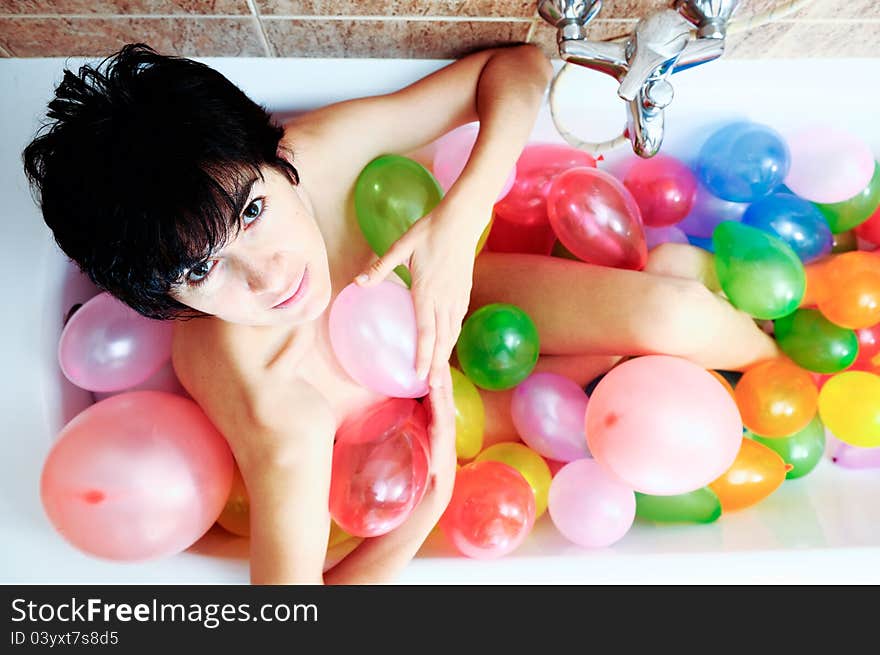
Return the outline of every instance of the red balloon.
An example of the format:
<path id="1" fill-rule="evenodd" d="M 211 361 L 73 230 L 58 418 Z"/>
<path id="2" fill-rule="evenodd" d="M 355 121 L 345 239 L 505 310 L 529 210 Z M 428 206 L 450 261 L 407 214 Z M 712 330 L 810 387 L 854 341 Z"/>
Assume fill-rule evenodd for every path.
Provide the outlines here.
<path id="1" fill-rule="evenodd" d="M 486 249 L 491 252 L 522 253 L 549 255 L 556 240 L 556 236 L 549 223 L 531 224 L 523 224 L 508 220 L 500 215 L 496 210 L 489 236 L 486 243 Z"/>
<path id="2" fill-rule="evenodd" d="M 548 219 L 546 200 L 551 182 L 559 173 L 574 167 L 596 167 L 596 160 L 586 152 L 565 145 L 555 144 L 532 144 L 525 147 L 516 164 L 516 177 L 513 187 L 505 197 L 495 205 L 496 210 L 504 216 L 506 220 L 527 225 L 546 224 Z"/>
<path id="3" fill-rule="evenodd" d="M 692 208 L 697 188 L 696 177 L 687 166 L 675 158 L 663 155 L 658 155 L 649 159 L 638 159 L 629 169 L 624 179 L 624 184 L 634 197 L 640 209 L 644 224 L 651 227 L 662 227 L 676 224 L 685 218 Z"/>
<path id="4" fill-rule="evenodd" d="M 440 521 L 440 527 L 444 534 L 461 553 L 469 557 L 480 559 L 488 559 L 501 557 L 513 551 L 521 544 L 533 527 L 535 518 L 535 500 L 534 493 L 522 474 L 512 467 L 500 462 L 488 460 L 469 464 L 460 468 L 457 473 L 452 498 Z"/>
<path id="5" fill-rule="evenodd" d="M 639 208 L 633 197 L 623 184 L 607 172 L 595 168 L 579 167 L 564 172 L 553 181 L 548 196 L 547 205 L 550 222 L 559 239 L 568 250 L 585 262 L 612 267 L 640 270 L 645 266 L 647 259 L 646 239 Z"/>
<path id="6" fill-rule="evenodd" d="M 343 530 L 355 536 L 372 537 L 387 533 L 403 523 L 424 494 L 429 458 L 429 444 L 427 436 L 427 415 L 421 404 L 414 399 L 395 399 L 384 401 L 346 420 L 337 431 L 333 454 L 332 471 L 329 499 L 331 516 Z"/>
<path id="7" fill-rule="evenodd" d="M 880 244 L 880 206 L 879 206 L 868 219 L 856 227 L 855 231 L 858 237 L 874 244 Z"/>
<path id="8" fill-rule="evenodd" d="M 880 367 L 880 323 L 873 326 L 856 330 L 859 346 L 858 356 L 850 368 L 850 370 L 859 370 L 871 372 L 877 372 Z"/>

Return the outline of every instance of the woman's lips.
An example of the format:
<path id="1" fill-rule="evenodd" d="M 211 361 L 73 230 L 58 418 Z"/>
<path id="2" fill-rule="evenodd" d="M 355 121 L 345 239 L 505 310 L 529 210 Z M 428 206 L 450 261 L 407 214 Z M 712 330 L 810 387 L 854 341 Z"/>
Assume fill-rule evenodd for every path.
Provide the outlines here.
<path id="1" fill-rule="evenodd" d="M 281 309 L 289 307 L 297 303 L 305 294 L 308 288 L 308 269 L 306 269 L 303 274 L 298 286 L 294 293 L 285 300 L 271 308 L 275 309 Z"/>

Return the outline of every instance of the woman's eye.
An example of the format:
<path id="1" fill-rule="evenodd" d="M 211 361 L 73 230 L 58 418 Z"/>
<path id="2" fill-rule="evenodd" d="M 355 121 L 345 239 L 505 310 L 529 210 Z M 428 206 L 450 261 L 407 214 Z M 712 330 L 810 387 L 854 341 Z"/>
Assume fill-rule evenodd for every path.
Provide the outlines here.
<path id="1" fill-rule="evenodd" d="M 216 264 L 216 260 L 207 260 L 209 261 L 202 262 L 193 267 L 187 274 L 187 279 L 190 283 L 199 284 L 206 279 Z"/>
<path id="2" fill-rule="evenodd" d="M 261 197 L 255 199 L 247 206 L 242 215 L 244 226 L 246 228 L 258 219 L 263 213 L 265 206 L 265 199 Z"/>

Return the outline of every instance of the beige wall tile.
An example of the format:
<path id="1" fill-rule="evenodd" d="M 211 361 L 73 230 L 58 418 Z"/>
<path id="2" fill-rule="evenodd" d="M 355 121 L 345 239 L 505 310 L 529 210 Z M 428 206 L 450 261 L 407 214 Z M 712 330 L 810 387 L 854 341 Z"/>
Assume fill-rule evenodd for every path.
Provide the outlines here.
<path id="1" fill-rule="evenodd" d="M 321 15 L 340 16 L 353 15 L 398 17 L 403 16 L 462 16 L 485 17 L 530 17 L 534 15 L 537 7 L 536 0 L 255 0 L 261 15 L 283 14 L 288 15 Z"/>
<path id="2" fill-rule="evenodd" d="M 251 13 L 246 0 L 0 0 L 0 14 L 114 14 L 206 14 L 229 15 L 246 15 Z"/>
<path id="3" fill-rule="evenodd" d="M 255 19 L 251 17 L 206 19 L 194 18 L 13 18 L 0 18 L 0 45 L 16 57 L 83 56 L 105 56 L 132 42 L 145 42 L 163 54 L 189 56 L 266 56 Z"/>
<path id="4" fill-rule="evenodd" d="M 781 57 L 792 58 L 807 58 L 880 57 L 880 23 L 876 22 L 865 23 L 853 22 L 795 22 L 778 45 L 774 54 Z"/>
<path id="5" fill-rule="evenodd" d="M 725 57 L 742 58 L 755 58 L 774 57 L 778 56 L 777 51 L 783 39 L 792 27 L 792 22 L 774 22 L 743 32 L 730 34 L 726 43 Z"/>
<path id="6" fill-rule="evenodd" d="M 514 42 L 525 42 L 529 26 L 529 22 L 429 21 L 385 20 L 275 20 L 265 17 L 263 22 L 268 38 L 278 56 L 296 57 L 407 58 L 456 58 L 476 50 Z"/>
<path id="7" fill-rule="evenodd" d="M 636 21 L 632 20 L 612 20 L 596 19 L 588 25 L 588 38 L 592 40 L 608 40 L 631 33 Z M 557 30 L 544 21 L 539 20 L 529 42 L 540 46 L 549 57 L 558 59 Z"/>

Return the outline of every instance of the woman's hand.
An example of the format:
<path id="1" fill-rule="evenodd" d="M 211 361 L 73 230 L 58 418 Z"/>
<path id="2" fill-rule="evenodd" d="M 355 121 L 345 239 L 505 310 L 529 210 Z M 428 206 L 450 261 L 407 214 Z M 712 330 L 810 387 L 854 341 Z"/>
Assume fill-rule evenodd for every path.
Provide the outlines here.
<path id="1" fill-rule="evenodd" d="M 469 305 L 476 245 L 480 234 L 491 216 L 491 206 L 483 207 L 454 200 L 448 195 L 434 210 L 419 220 L 363 273 L 355 279 L 361 286 L 371 286 L 383 281 L 400 263 L 408 267 L 412 274 L 412 290 L 418 334 L 416 361 L 416 371 L 420 379 L 427 377 L 431 387 L 440 384 L 441 377 L 448 374 L 447 365 L 461 329 L 462 322 Z"/>
<path id="2" fill-rule="evenodd" d="M 431 453 L 430 468 L 426 485 L 426 494 L 433 494 L 441 515 L 451 497 L 455 479 L 457 460 L 456 452 L 455 411 L 450 370 L 447 362 L 439 374 L 439 383 L 431 388 L 427 405 L 430 415 L 429 438 Z"/>

